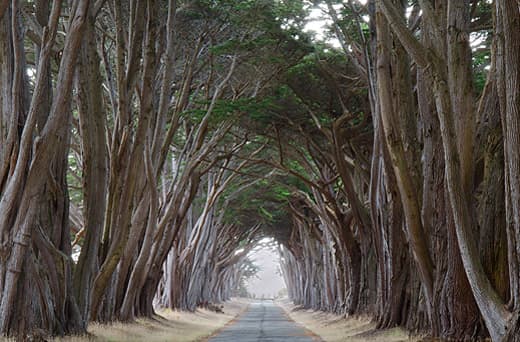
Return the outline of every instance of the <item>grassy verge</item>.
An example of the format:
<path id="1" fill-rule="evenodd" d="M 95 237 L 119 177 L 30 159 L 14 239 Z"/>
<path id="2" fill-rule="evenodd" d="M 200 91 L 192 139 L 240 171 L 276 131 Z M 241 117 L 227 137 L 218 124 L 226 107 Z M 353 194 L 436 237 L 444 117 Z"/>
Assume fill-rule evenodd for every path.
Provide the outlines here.
<path id="1" fill-rule="evenodd" d="M 200 309 L 193 313 L 167 310 L 158 311 L 159 316 L 155 319 L 140 319 L 133 323 L 116 323 L 108 325 L 96 324 L 91 324 L 88 329 L 90 336 L 70 337 L 58 338 L 54 341 L 67 342 L 106 341 L 136 341 L 157 342 L 162 341 L 185 342 L 200 341 L 213 334 L 242 312 L 249 304 L 246 300 L 236 299 L 224 304 L 224 313 L 216 313 L 208 310 Z"/>
<path id="2" fill-rule="evenodd" d="M 376 330 L 375 325 L 368 317 L 346 318 L 343 316 L 317 311 L 301 309 L 293 305 L 287 300 L 282 300 L 277 302 L 287 313 L 290 318 L 307 328 L 327 342 L 360 342 L 365 341 L 388 342 L 415 341 L 419 340 L 409 336 L 407 332 L 401 328 L 397 328 L 382 330 Z"/>

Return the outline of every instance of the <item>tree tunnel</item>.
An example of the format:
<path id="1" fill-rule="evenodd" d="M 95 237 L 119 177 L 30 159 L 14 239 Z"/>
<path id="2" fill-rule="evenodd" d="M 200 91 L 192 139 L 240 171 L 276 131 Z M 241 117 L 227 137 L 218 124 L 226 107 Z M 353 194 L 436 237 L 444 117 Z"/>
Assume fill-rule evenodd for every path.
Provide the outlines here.
<path id="1" fill-rule="evenodd" d="M 518 3 L 510 0 L 438 0 L 406 1 L 386 0 L 252 1 L 218 0 L 0 0 L 0 335 L 22 339 L 86 333 L 89 322 L 130 322 L 140 317 L 153 317 L 158 307 L 187 310 L 226 300 L 238 293 L 243 279 L 255 271 L 247 256 L 265 237 L 275 241 L 290 300 L 306 308 L 337 313 L 345 316 L 368 315 L 381 329 L 399 326 L 421 335 L 448 340 L 520 341 L 520 147 L 519 96 L 520 14 Z M 309 22 L 321 22 L 319 35 L 309 31 Z"/>

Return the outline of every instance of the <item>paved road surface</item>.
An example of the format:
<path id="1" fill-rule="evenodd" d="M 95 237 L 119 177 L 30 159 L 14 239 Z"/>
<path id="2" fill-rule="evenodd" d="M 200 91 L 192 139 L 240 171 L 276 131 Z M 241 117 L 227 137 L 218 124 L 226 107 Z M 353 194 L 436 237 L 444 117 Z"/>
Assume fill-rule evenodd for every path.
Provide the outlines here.
<path id="1" fill-rule="evenodd" d="M 319 341 L 319 339 L 310 336 L 304 328 L 288 318 L 284 313 L 283 309 L 269 301 L 262 301 L 264 302 L 253 303 L 249 306 L 248 310 L 244 313 L 233 323 L 225 328 L 213 338 L 209 339 L 209 342 L 263 342 L 272 341 L 295 342 L 304 342 Z"/>

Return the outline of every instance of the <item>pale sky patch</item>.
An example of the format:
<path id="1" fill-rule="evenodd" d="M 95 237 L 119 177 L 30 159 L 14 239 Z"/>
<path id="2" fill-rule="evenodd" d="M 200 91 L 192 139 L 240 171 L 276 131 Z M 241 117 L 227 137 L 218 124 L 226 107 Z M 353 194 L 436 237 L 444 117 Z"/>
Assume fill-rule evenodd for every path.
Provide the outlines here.
<path id="1" fill-rule="evenodd" d="M 322 5 L 320 6 L 313 6 L 310 10 L 307 23 L 304 29 L 305 32 L 313 33 L 316 40 L 327 43 L 337 48 L 341 47 L 339 40 L 334 36 L 327 36 L 326 32 L 332 23 L 332 19 L 328 13 L 326 5 Z M 339 12 L 343 5 L 341 4 L 337 4 L 333 7 Z M 358 0 L 356 1 L 362 4 L 366 4 L 368 0 Z M 368 21 L 368 16 L 362 18 Z"/>
<path id="2" fill-rule="evenodd" d="M 279 255 L 275 248 L 271 247 L 257 247 L 249 255 L 253 262 L 260 267 L 260 271 L 258 272 L 257 276 L 249 280 L 246 286 L 249 293 L 254 294 L 258 298 L 272 298 L 278 295 L 279 291 L 287 287 L 286 286 L 280 272 Z M 264 243 L 270 240 L 268 239 L 264 239 Z"/>

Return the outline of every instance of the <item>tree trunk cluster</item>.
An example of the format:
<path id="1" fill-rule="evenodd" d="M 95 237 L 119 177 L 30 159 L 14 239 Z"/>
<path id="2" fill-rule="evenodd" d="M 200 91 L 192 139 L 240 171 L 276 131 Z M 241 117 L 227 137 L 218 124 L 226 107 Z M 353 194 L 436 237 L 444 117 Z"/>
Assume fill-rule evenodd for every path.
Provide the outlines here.
<path id="1" fill-rule="evenodd" d="M 85 333 L 88 321 L 130 321 L 139 316 L 151 317 L 158 306 L 189 310 L 228 299 L 242 282 L 248 254 L 260 237 L 258 224 L 242 225 L 229 217 L 226 207 L 232 199 L 253 184 L 257 177 L 238 178 L 240 171 L 252 166 L 243 156 L 253 157 L 262 152 L 267 144 L 251 139 L 239 123 L 244 114 L 236 104 L 239 100 L 253 103 L 258 94 L 274 80 L 281 69 L 292 63 L 290 58 L 275 66 L 257 66 L 254 72 L 250 72 L 254 58 L 262 58 L 262 53 L 251 56 L 239 45 L 247 35 L 256 38 L 271 33 L 251 25 L 241 28 L 224 21 L 229 14 L 196 2 L 143 0 L 121 1 L 1 0 L 0 8 L 0 334 L 21 338 Z M 282 45 L 268 53 L 284 54 Z"/>
<path id="2" fill-rule="evenodd" d="M 341 77 L 329 68 L 322 69 L 328 91 L 337 95 L 345 113 L 325 126 L 320 122 L 309 100 L 308 109 L 315 126 L 303 130 L 307 141 L 322 141 L 320 150 L 308 149 L 304 158 L 310 166 L 304 174 L 313 192 L 311 196 L 296 193 L 292 198 L 292 235 L 281 248 L 282 266 L 291 299 L 305 307 L 347 314 L 370 313 L 380 328 L 400 326 L 450 340 L 477 340 L 490 336 L 493 341 L 516 341 L 520 339 L 518 324 L 518 214 L 518 140 L 520 136 L 518 125 L 519 38 L 520 12 L 517 2 L 496 0 L 483 10 L 488 13 L 486 36 L 491 45 L 486 82 L 482 90 L 475 90 L 471 37 L 482 3 L 478 1 L 420 1 L 410 4 L 406 1 L 377 0 L 360 7 L 349 1 L 342 9 L 364 34 L 361 39 L 350 31 L 338 17 L 338 7 L 324 1 L 348 63 L 353 66 L 349 77 L 360 79 L 363 88 L 368 90 L 366 107 L 356 108 L 346 91 L 337 80 Z M 363 145 L 357 138 L 364 132 L 352 124 L 356 111 L 370 111 L 373 136 Z M 340 183 L 332 183 L 334 175 L 341 179 Z M 296 94 L 305 101 L 302 95 L 294 84 Z M 368 19 L 358 17 L 364 10 Z"/>

